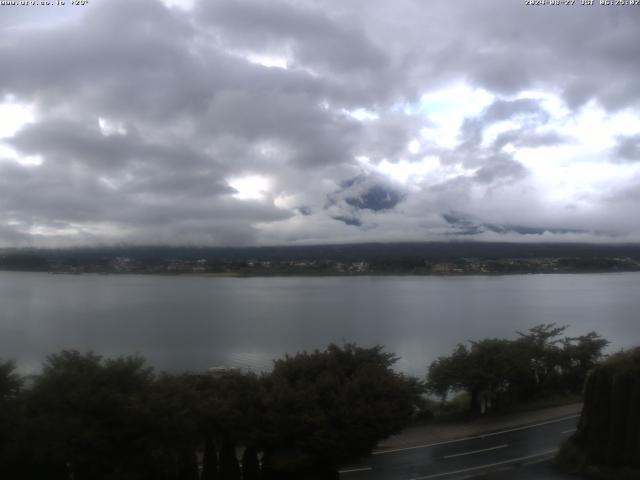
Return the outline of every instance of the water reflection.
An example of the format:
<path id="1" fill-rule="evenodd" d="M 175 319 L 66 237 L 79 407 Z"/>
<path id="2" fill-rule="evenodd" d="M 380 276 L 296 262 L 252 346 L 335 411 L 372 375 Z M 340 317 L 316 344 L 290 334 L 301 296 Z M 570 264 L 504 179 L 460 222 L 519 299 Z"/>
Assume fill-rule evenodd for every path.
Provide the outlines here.
<path id="1" fill-rule="evenodd" d="M 365 346 L 381 343 L 402 357 L 397 367 L 409 373 L 423 375 L 429 362 L 437 356 L 447 354 L 457 342 L 486 337 L 505 337 L 544 321 L 571 325 L 568 335 L 596 330 L 611 341 L 613 350 L 640 343 L 640 324 L 636 321 L 640 303 L 640 274 L 562 275 L 533 275 L 494 277 L 415 277 L 251 278 L 247 279 L 143 276 L 59 275 L 0 272 L 0 357 L 17 359 L 23 371 L 35 369 L 47 354 L 66 348 L 92 350 L 107 355 L 140 353 L 158 368 L 171 370 L 198 369 L 224 365 L 263 370 L 270 368 L 272 359 L 288 352 L 324 347 L 329 342 L 354 341 Z"/>

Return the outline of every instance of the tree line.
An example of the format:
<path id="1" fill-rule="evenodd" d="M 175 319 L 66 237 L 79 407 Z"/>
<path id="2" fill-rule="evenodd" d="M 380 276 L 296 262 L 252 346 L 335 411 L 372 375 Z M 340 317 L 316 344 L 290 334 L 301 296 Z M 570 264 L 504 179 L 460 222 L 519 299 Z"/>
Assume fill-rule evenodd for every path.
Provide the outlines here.
<path id="1" fill-rule="evenodd" d="M 470 410 L 478 413 L 558 393 L 580 393 L 588 373 L 600 360 L 608 342 L 594 332 L 578 337 L 564 336 L 566 327 L 543 323 L 512 339 L 486 339 L 458 345 L 449 356 L 440 357 L 429 366 L 425 383 L 397 372 L 392 368 L 398 358 L 381 347 L 363 348 L 354 344 L 332 345 L 321 351 L 297 353 L 274 361 L 272 372 L 260 374 L 231 370 L 174 374 L 154 371 L 141 356 L 105 358 L 94 353 L 63 351 L 47 358 L 39 375 L 27 378 L 18 375 L 13 362 L 0 362 L 0 469 L 3 477 L 30 480 L 241 480 L 338 479 L 338 467 L 369 454 L 379 441 L 403 429 L 425 407 L 425 394 L 442 398 L 461 392 L 468 394 Z"/>
<path id="2" fill-rule="evenodd" d="M 368 454 L 379 440 L 399 431 L 410 421 L 420 400 L 422 383 L 391 369 L 398 358 L 379 347 L 365 348 L 348 343 L 342 346 L 332 345 L 321 351 L 299 353 L 276 360 L 271 373 L 259 374 L 236 371 L 171 374 L 154 371 L 141 356 L 105 358 L 93 353 L 62 351 L 47 358 L 39 375 L 28 379 L 17 374 L 13 362 L 0 363 L 0 477 L 30 480 L 195 480 L 314 479 L 337 478 L 339 465 Z"/>
<path id="3" fill-rule="evenodd" d="M 449 356 L 440 357 L 429 365 L 427 380 L 428 391 L 444 400 L 448 395 L 463 392 L 469 395 L 469 407 L 473 412 L 484 413 L 489 410 L 529 401 L 554 394 L 581 393 L 586 376 L 602 357 L 604 348 L 610 343 L 595 332 L 575 337 L 563 336 L 567 327 L 553 324 L 536 325 L 525 333 L 518 332 L 518 337 L 514 339 L 501 339 L 491 338 L 458 345 Z"/>

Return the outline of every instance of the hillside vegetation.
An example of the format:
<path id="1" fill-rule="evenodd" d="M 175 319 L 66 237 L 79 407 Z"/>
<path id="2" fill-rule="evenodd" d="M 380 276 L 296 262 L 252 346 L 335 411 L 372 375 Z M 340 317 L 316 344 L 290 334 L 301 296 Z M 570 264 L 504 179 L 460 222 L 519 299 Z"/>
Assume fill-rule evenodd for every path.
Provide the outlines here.
<path id="1" fill-rule="evenodd" d="M 567 469 L 585 472 L 595 478 L 623 480 L 640 478 L 640 347 L 626 352 L 618 353 L 591 371 L 586 382 L 584 408 L 577 431 L 563 446 L 558 461 Z"/>

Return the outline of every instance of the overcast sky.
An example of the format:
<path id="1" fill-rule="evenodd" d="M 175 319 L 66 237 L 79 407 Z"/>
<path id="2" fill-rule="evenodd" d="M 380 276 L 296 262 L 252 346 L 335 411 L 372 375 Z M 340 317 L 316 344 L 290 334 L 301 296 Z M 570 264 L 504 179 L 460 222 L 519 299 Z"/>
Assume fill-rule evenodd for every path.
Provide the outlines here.
<path id="1" fill-rule="evenodd" d="M 525 241 L 640 241 L 640 6 L 526 6 L 524 0 L 441 2 L 422 0 L 133 0 L 90 0 L 86 6 L 74 6 L 67 0 L 65 6 L 0 6 L 0 246 L 44 246 L 128 244 L 250 245 L 462 239 Z"/>

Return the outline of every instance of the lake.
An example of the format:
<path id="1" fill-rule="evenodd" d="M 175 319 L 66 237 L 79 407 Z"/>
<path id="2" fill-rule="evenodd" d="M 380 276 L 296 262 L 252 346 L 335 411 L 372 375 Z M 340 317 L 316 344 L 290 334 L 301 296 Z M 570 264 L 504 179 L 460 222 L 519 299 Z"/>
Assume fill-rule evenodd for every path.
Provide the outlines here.
<path id="1" fill-rule="evenodd" d="M 553 322 L 571 326 L 567 333 L 576 335 L 595 330 L 613 343 L 610 351 L 640 344 L 640 273 L 442 277 L 329 277 L 225 278 L 127 275 L 64 275 L 0 272 L 0 358 L 16 360 L 24 373 L 37 372 L 46 355 L 64 349 L 92 350 L 108 356 L 141 353 L 154 367 L 174 371 L 226 366 L 268 370 L 272 359 L 283 354 L 323 347 L 332 342 L 355 342 L 365 347 L 380 344 L 402 357 L 396 367 L 408 373 L 423 376 L 430 361 L 450 352 L 457 343 L 488 337 L 510 337 L 537 324 Z"/>

